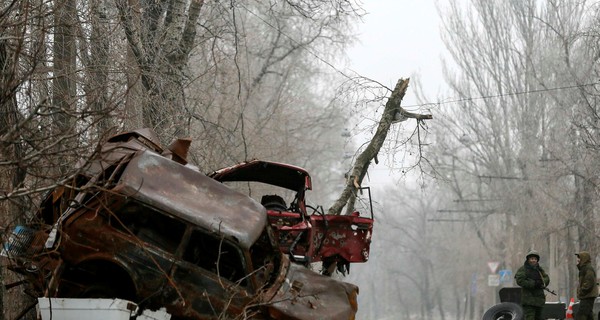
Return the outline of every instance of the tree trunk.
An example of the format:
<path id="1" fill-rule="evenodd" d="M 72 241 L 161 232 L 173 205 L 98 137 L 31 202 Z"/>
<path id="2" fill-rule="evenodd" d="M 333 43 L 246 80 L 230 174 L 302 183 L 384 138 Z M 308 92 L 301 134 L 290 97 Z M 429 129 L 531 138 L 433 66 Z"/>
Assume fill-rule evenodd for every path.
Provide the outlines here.
<path id="1" fill-rule="evenodd" d="M 123 27 L 135 62 L 140 73 L 141 86 L 135 87 L 144 89 L 140 92 L 141 96 L 135 98 L 143 100 L 141 120 L 144 126 L 153 128 L 157 133 L 159 137 L 166 139 L 165 143 L 171 140 L 172 136 L 183 136 L 188 134 L 187 117 L 184 100 L 184 72 L 188 62 L 190 53 L 194 45 L 197 23 L 204 0 L 194 0 L 190 2 L 178 0 L 172 0 L 165 3 L 147 3 L 134 0 L 127 1 L 119 0 L 117 4 Z M 138 83 L 136 76 L 130 83 Z"/>
<path id="2" fill-rule="evenodd" d="M 16 97 L 14 94 L 15 76 L 15 62 L 9 59 L 9 49 L 5 41 L 0 41 L 0 73 L 2 89 L 7 95 L 0 100 L 0 122 L 0 158 L 9 163 L 17 163 L 23 156 L 23 148 L 21 140 L 19 138 L 19 130 L 13 130 L 17 127 L 19 116 Z M 4 232 L 10 232 L 12 228 L 17 223 L 23 222 L 25 215 L 25 204 L 22 197 L 17 197 L 0 204 L 0 210 L 8 214 L 0 215 L 0 224 Z M 0 191 L 4 191 L 8 193 L 23 186 L 27 172 L 26 167 L 19 165 L 15 165 L 0 169 Z M 14 295 L 6 294 L 4 286 L 7 281 L 15 280 L 5 278 L 6 271 L 3 266 L 0 270 L 0 320 L 5 319 L 5 314 L 9 314 L 24 305 L 23 301 L 15 301 Z M 4 242 L 7 238 L 7 234 L 1 233 L 0 242 Z"/>
<path id="3" fill-rule="evenodd" d="M 329 214 L 340 215 L 343 208 L 347 205 L 346 213 L 351 213 L 354 209 L 354 203 L 357 193 L 368 170 L 371 160 L 376 158 L 386 138 L 391 126 L 398 114 L 402 117 L 407 118 L 414 118 L 418 120 L 432 119 L 432 115 L 425 115 L 410 113 L 403 109 L 400 105 L 408 87 L 409 79 L 399 79 L 386 104 L 377 129 L 371 141 L 363 152 L 357 157 L 351 174 L 348 176 L 346 185 L 340 196 L 328 210 Z"/>
<path id="4" fill-rule="evenodd" d="M 69 141 L 75 128 L 71 117 L 73 109 L 75 105 L 76 89 L 76 83 L 75 79 L 76 69 L 76 24 L 77 22 L 75 18 L 77 13 L 75 0 L 58 0 L 55 5 L 54 10 L 54 45 L 53 49 L 54 57 L 54 68 L 53 91 L 52 104 L 55 109 L 53 117 L 54 119 L 54 139 L 64 139 L 59 145 L 58 143 L 56 152 L 60 153 L 73 147 Z M 59 168 L 61 176 L 65 174 L 71 169 L 61 164 Z"/>
<path id="5" fill-rule="evenodd" d="M 110 49 L 109 38 L 105 35 L 109 34 L 107 13 L 106 0 L 94 0 L 92 3 L 92 35 L 90 39 L 91 56 L 90 57 L 90 68 L 91 84 L 87 91 L 91 108 L 95 112 L 96 132 L 96 137 L 101 137 L 110 129 L 111 125 L 109 110 L 111 109 L 108 105 L 108 77 L 109 53 Z"/>
<path id="6" fill-rule="evenodd" d="M 594 251 L 595 233 L 594 213 L 593 206 L 593 197 L 595 186 L 590 177 L 585 177 L 575 176 L 576 186 L 575 202 L 578 214 L 581 216 L 581 222 L 579 225 L 579 250 Z"/>

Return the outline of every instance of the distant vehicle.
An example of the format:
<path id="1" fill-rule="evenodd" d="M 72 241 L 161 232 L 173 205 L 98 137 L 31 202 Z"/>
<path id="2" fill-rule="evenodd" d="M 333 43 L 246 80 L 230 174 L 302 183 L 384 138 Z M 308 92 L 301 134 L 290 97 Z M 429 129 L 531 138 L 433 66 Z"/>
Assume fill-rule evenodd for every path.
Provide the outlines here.
<path id="1" fill-rule="evenodd" d="M 335 215 L 325 214 L 321 206 L 313 207 L 306 202 L 307 192 L 312 189 L 312 181 L 308 172 L 303 168 L 283 163 L 256 160 L 252 160 L 217 170 L 207 175 L 231 187 L 252 196 L 267 209 L 268 219 L 282 252 L 288 254 L 292 261 L 303 264 L 323 262 L 323 274 L 330 274 L 336 268 L 343 273 L 347 272 L 351 263 L 368 262 L 373 224 L 373 215 L 372 210 L 362 217 L 357 210 L 352 215 Z"/>
<path id="2" fill-rule="evenodd" d="M 254 319 L 354 319 L 357 309 L 358 287 L 314 272 L 290 260 L 279 248 L 284 240 L 278 240 L 273 229 L 266 209 L 260 203 L 187 165 L 186 156 L 190 140 L 178 140 L 164 150 L 152 130 L 142 129 L 111 137 L 92 161 L 82 164 L 79 173 L 69 184 L 56 187 L 43 200 L 34 220 L 24 226 L 17 227 L 1 253 L 10 260 L 10 269 L 24 275 L 33 292 L 40 296 L 70 298 L 117 298 L 133 301 L 142 309 L 157 310 L 164 307 L 173 319 L 215 319 L 220 317 Z M 297 251 L 298 246 L 291 246 L 290 252 L 311 258 L 323 256 L 323 250 L 310 250 L 326 246 L 297 241 L 307 248 Z M 335 219 L 322 219 L 323 223 L 335 231 Z M 345 253 L 336 251 L 332 254 L 347 257 Z M 303 213 L 292 218 L 304 220 Z"/>

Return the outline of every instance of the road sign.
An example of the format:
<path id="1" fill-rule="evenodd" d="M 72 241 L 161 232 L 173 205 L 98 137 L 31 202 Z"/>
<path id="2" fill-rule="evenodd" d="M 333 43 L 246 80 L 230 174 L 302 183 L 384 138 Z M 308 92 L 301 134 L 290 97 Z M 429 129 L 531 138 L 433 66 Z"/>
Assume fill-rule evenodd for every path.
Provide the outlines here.
<path id="1" fill-rule="evenodd" d="M 498 268 L 500 263 L 496 261 L 490 261 L 489 263 L 488 261 L 488 266 L 491 272 L 492 273 L 496 273 L 496 272 Z"/>
<path id="2" fill-rule="evenodd" d="M 498 273 L 500 277 L 500 282 L 505 283 L 511 282 L 512 280 L 512 270 L 508 269 L 501 269 L 503 270 L 499 270 Z"/>
<path id="3" fill-rule="evenodd" d="M 492 287 L 496 287 L 500 285 L 500 275 L 498 274 L 492 274 L 488 275 L 488 286 Z"/>

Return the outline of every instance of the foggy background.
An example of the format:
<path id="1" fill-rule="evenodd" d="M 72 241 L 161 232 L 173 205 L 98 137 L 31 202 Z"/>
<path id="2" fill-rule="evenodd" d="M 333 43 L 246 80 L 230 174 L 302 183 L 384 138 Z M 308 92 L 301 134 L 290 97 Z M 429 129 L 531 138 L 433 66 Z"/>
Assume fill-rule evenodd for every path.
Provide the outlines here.
<path id="1" fill-rule="evenodd" d="M 417 122 L 413 118 L 393 125 L 383 149 L 362 185 L 373 188 L 375 223 L 369 263 L 352 265 L 348 277 L 335 276 L 360 286 L 358 319 L 478 319 L 496 300 L 498 287 L 512 285 L 512 277 L 530 249 L 536 249 L 559 297 L 548 296 L 549 301 L 574 297 L 576 268 L 573 253 L 584 248 L 597 257 L 599 116 L 598 109 L 599 8 L 597 1 L 500 1 L 496 0 L 430 1 L 377 1 L 377 5 L 351 1 L 160 1 L 59 0 L 51 2 L 25 1 L 6 3 L 0 19 L 4 32 L 0 40 L 1 91 L 0 100 L 0 222 L 5 233 L 32 214 L 42 194 L 75 172 L 75 162 L 93 152 L 98 143 L 116 132 L 151 126 L 166 145 L 176 137 L 193 137 L 189 160 L 204 172 L 254 158 L 288 163 L 306 168 L 313 177 L 313 191 L 307 195 L 309 203 L 329 207 L 344 186 L 344 176 L 373 134 L 387 98 L 399 78 L 412 78 L 402 106 L 409 111 L 433 114 L 433 120 Z M 19 307 L 19 293 L 6 293 L 4 313 Z"/>

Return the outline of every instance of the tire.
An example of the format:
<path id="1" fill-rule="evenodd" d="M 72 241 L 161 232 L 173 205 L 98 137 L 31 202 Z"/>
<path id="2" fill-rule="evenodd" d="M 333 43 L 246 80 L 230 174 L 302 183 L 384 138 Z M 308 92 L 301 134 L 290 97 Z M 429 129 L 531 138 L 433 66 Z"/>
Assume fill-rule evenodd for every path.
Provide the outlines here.
<path id="1" fill-rule="evenodd" d="M 504 302 L 493 306 L 486 311 L 483 316 L 482 320 L 524 320 L 524 315 L 522 307 L 518 304 L 510 302 Z"/>

